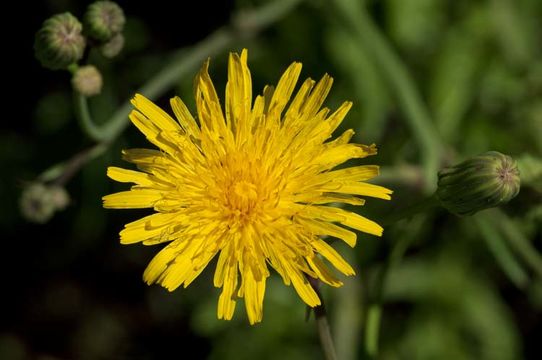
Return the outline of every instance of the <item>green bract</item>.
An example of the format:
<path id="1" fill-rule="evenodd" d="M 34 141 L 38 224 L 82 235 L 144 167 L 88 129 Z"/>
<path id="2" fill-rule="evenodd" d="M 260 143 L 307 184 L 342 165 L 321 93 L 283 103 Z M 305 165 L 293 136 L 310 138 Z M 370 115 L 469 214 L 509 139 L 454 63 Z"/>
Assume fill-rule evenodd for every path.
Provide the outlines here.
<path id="1" fill-rule="evenodd" d="M 84 25 L 85 33 L 91 38 L 101 42 L 106 42 L 122 31 L 125 23 L 125 18 L 124 13 L 121 7 L 115 3 L 110 1 L 97 1 L 89 6 L 84 16 Z"/>
<path id="2" fill-rule="evenodd" d="M 516 161 L 509 156 L 494 151 L 490 151 L 469 159 L 457 165 L 443 169 L 439 174 L 437 196 L 443 207 L 456 215 L 471 215 L 481 210 L 498 206 L 509 201 L 517 195 L 520 189 L 520 181 L 519 172 Z"/>
<path id="3" fill-rule="evenodd" d="M 36 58 L 40 61 L 43 66 L 53 70 L 66 68 L 70 65 L 77 62 L 82 58 L 86 44 L 85 39 L 81 34 L 82 26 L 78 19 L 66 11 L 66 13 L 56 15 L 46 20 L 35 36 L 35 42 L 34 46 Z"/>

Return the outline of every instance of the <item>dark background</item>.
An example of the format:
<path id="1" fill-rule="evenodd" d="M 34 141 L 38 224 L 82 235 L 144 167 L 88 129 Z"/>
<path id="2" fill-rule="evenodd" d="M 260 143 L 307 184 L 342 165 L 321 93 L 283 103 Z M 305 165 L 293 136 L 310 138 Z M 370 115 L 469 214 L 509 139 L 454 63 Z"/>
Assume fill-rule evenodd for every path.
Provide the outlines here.
<path id="1" fill-rule="evenodd" d="M 104 155 L 86 165 L 66 186 L 72 204 L 46 224 L 32 224 L 21 217 L 18 204 L 21 191 L 44 170 L 93 144 L 80 130 L 74 117 L 68 72 L 44 70 L 33 57 L 33 36 L 46 17 L 67 10 L 80 17 L 88 3 L 67 0 L 12 4 L 3 17 L 15 17 L 17 26 L 3 23 L 4 92 L 2 129 L 0 133 L 2 258 L 0 269 L 4 281 L 0 319 L 0 359 L 60 359 L 267 358 L 302 359 L 322 358 L 313 324 L 304 322 L 304 307 L 300 300 L 274 276 L 267 287 L 264 323 L 250 328 L 241 303 L 232 322 L 216 320 L 217 289 L 212 288 L 211 271 L 205 271 L 191 287 L 170 293 L 157 286 L 147 287 L 140 278 L 157 248 L 119 245 L 118 233 L 124 224 L 145 214 L 144 210 L 114 211 L 101 209 L 101 195 L 122 189 L 104 177 L 107 165 L 122 165 L 119 149 L 147 145 L 132 127 Z M 338 246 L 360 274 L 339 290 L 325 291 L 341 358 L 364 358 L 363 339 L 360 328 L 372 279 L 389 252 L 389 244 L 406 235 L 415 239 L 404 261 L 390 274 L 381 338 L 381 359 L 538 359 L 542 354 L 539 341 L 542 331 L 542 281 L 529 262 L 511 250 L 523 276 L 515 282 L 500 260 L 511 252 L 481 235 L 478 220 L 459 219 L 440 210 L 391 226 L 382 240 L 362 235 L 354 251 Z M 520 157 L 527 154 L 540 162 L 542 118 L 541 10 L 537 1 L 466 1 L 418 0 L 402 3 L 398 1 L 368 1 L 369 12 L 410 73 L 435 122 L 446 116 L 458 119 L 454 129 L 443 136 L 452 149 L 449 158 L 460 159 L 492 149 Z M 255 38 L 240 40 L 232 51 L 248 46 L 256 94 L 266 83 L 274 83 L 292 60 L 304 62 L 303 77 L 319 78 L 326 71 L 337 79 L 327 104 L 333 108 L 343 100 L 354 99 L 355 106 L 346 125 L 357 130 L 356 141 L 379 144 L 379 157 L 369 160 L 389 170 L 381 182 L 396 191 L 391 203 L 369 200 L 365 212 L 375 219 L 422 196 L 418 170 L 405 175 L 404 164 L 419 165 L 420 153 L 415 150 L 406 115 L 373 55 L 356 48 L 324 1 L 303 5 Z M 262 1 L 215 2 L 194 1 L 178 9 L 166 1 L 141 2 L 119 1 L 127 16 L 126 49 L 112 62 L 94 56 L 107 84 L 103 94 L 90 102 L 97 119 L 101 122 L 162 66 L 170 51 L 195 44 L 217 28 L 228 23 L 233 10 L 258 6 Z M 540 224 L 541 180 L 535 177 L 503 211 L 539 254 L 542 247 Z M 530 52 L 524 56 L 494 23 L 503 3 L 512 6 L 512 15 Z M 224 88 L 227 50 L 212 60 L 212 74 L 219 92 Z M 190 104 L 192 80 L 190 76 L 157 101 L 165 107 L 171 94 L 178 93 Z M 506 240 L 505 248 L 513 248 L 513 240 Z M 480 216 L 492 219 L 494 213 L 486 212 Z"/>

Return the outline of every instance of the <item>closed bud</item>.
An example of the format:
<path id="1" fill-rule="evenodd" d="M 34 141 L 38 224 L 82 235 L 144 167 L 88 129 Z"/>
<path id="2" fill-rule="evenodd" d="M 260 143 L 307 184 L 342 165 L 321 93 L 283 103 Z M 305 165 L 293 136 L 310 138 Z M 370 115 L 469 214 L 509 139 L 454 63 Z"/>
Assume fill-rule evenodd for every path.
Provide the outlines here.
<path id="1" fill-rule="evenodd" d="M 120 33 L 119 33 L 114 36 L 107 42 L 100 47 L 100 48 L 102 55 L 108 58 L 112 58 L 118 55 L 124 46 L 124 36 Z"/>
<path id="2" fill-rule="evenodd" d="M 471 215 L 481 210 L 501 205 L 509 201 L 517 195 L 520 189 L 520 177 L 516 161 L 509 156 L 494 151 L 490 151 L 469 159 L 457 165 L 443 169 L 438 175 L 438 188 L 436 194 L 442 206 L 452 213 L 459 215 Z"/>
<path id="3" fill-rule="evenodd" d="M 110 1 L 98 1 L 93 3 L 88 7 L 84 17 L 84 24 L 85 32 L 90 37 L 100 42 L 106 42 L 122 31 L 125 23 L 125 18 L 124 13 L 121 7 L 115 3 Z"/>
<path id="4" fill-rule="evenodd" d="M 45 223 L 51 219 L 56 211 L 65 209 L 69 202 L 69 196 L 63 187 L 55 186 L 48 186 L 41 183 L 32 183 L 24 189 L 20 199 L 20 209 L 23 217 L 29 221 L 37 223 Z"/>
<path id="5" fill-rule="evenodd" d="M 96 95 L 100 93 L 103 83 L 102 77 L 100 72 L 95 66 L 91 65 L 87 65 L 78 68 L 74 73 L 71 80 L 73 89 L 84 96 L 88 97 Z"/>
<path id="6" fill-rule="evenodd" d="M 34 47 L 36 57 L 44 67 L 54 70 L 59 69 L 65 69 L 70 65 L 79 61 L 83 56 L 86 43 L 82 33 L 82 26 L 78 19 L 69 13 L 62 13 L 54 16 L 46 20 L 43 24 L 40 30 L 36 33 Z"/>

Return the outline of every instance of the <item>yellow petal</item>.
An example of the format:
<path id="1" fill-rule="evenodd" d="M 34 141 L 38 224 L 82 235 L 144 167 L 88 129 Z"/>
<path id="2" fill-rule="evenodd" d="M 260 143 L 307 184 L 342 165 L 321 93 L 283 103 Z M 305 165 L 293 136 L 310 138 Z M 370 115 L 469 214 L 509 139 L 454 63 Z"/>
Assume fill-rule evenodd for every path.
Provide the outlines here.
<path id="1" fill-rule="evenodd" d="M 280 79 L 273 93 L 268 109 L 268 113 L 272 116 L 278 116 L 282 113 L 292 94 L 298 79 L 301 71 L 302 65 L 301 63 L 293 62 L 287 69 L 283 74 Z"/>
<path id="2" fill-rule="evenodd" d="M 292 101 L 285 115 L 284 124 L 285 127 L 298 127 L 292 125 L 299 121 L 301 109 L 303 105 L 308 97 L 315 83 L 315 81 L 309 78 L 304 81 L 304 82 L 298 91 L 296 95 Z M 299 72 L 301 68 L 301 64 L 299 64 Z M 292 66 L 297 63 L 295 63 L 290 66 Z"/>
<path id="3" fill-rule="evenodd" d="M 135 183 L 139 185 L 148 186 L 152 186 L 154 183 L 148 174 L 116 167 L 108 167 L 107 172 L 107 176 L 116 181 L 121 182 L 127 183 L 128 182 Z"/>
<path id="4" fill-rule="evenodd" d="M 363 181 L 371 179 L 379 175 L 379 167 L 375 165 L 365 165 L 359 166 L 346 168 L 332 171 L 318 175 L 317 178 L 321 179 L 337 181 L 337 182 L 356 181 Z"/>
<path id="5" fill-rule="evenodd" d="M 203 128 L 204 125 L 207 130 L 219 133 L 223 136 L 226 136 L 227 131 L 225 122 L 218 96 L 208 72 L 209 64 L 209 59 L 203 65 L 195 80 L 196 92 L 196 102 L 198 113 L 198 118 Z"/>
<path id="6" fill-rule="evenodd" d="M 186 246 L 186 242 L 183 242 L 179 240 L 170 244 L 160 251 L 151 261 L 145 270 L 143 276 L 144 281 L 149 285 L 153 283 L 158 282 L 160 278 L 164 272 L 167 268 L 169 264 L 173 262 L 179 253 L 181 253 Z"/>
<path id="7" fill-rule="evenodd" d="M 228 66 L 228 81 L 226 87 L 226 118 L 231 127 L 235 128 L 236 139 L 238 144 L 245 140 L 249 133 L 249 129 L 253 126 L 250 122 L 251 118 L 252 96 L 252 87 L 251 76 L 246 63 L 247 53 L 245 49 L 240 58 L 238 54 L 231 53 L 229 57 Z"/>
<path id="8" fill-rule="evenodd" d="M 360 231 L 378 236 L 382 236 L 383 229 L 380 225 L 366 218 L 354 213 L 338 208 L 323 206 L 308 206 L 303 208 L 303 216 L 306 216 L 332 222 L 339 222 L 344 225 L 358 230 Z"/>
<path id="9" fill-rule="evenodd" d="M 149 141 L 158 147 L 162 149 L 170 154 L 174 154 L 176 152 L 176 148 L 175 144 L 169 143 L 164 139 L 160 137 L 161 129 L 155 125 L 152 121 L 147 118 L 141 113 L 138 111 L 134 110 L 130 113 L 129 117 L 132 122 L 146 137 Z"/>
<path id="10" fill-rule="evenodd" d="M 233 316 L 235 310 L 236 302 L 233 297 L 235 292 L 237 289 L 238 278 L 237 261 L 229 261 L 228 265 L 225 269 L 225 274 L 223 288 L 222 292 L 219 298 L 217 311 L 217 315 L 219 319 L 230 320 Z"/>
<path id="11" fill-rule="evenodd" d="M 164 166 L 166 161 L 163 153 L 157 150 L 145 149 L 124 149 L 122 151 L 123 159 L 130 162 L 134 163 L 138 165 L 149 166 L 151 165 L 156 166 Z"/>
<path id="12" fill-rule="evenodd" d="M 344 274 L 348 276 L 356 274 L 351 266 L 328 244 L 324 241 L 320 239 L 316 239 L 312 244 L 315 250 L 324 257 L 340 271 Z"/>
<path id="13" fill-rule="evenodd" d="M 317 157 L 311 162 L 318 163 L 323 165 L 322 169 L 329 169 L 341 164 L 348 160 L 355 158 L 363 158 L 367 156 L 375 154 L 376 150 L 373 151 L 373 148 L 364 145 L 354 144 L 344 144 L 329 148 L 324 151 Z"/>
<path id="14" fill-rule="evenodd" d="M 266 278 L 262 277 L 260 280 L 256 280 L 252 271 L 249 269 L 243 273 L 243 284 L 244 289 L 245 305 L 249 321 L 251 325 L 256 323 L 261 322 L 263 315 L 263 301 L 265 292 Z"/>
<path id="15" fill-rule="evenodd" d="M 333 224 L 328 222 L 324 222 L 306 218 L 297 218 L 297 221 L 311 231 L 314 235 L 329 235 L 345 241 L 349 246 L 353 247 L 355 246 L 357 237 L 355 233 Z"/>
<path id="16" fill-rule="evenodd" d="M 135 190 L 120 192 L 108 195 L 102 197 L 104 207 L 107 208 L 125 209 L 132 208 L 150 208 L 154 206 L 155 202 L 162 198 L 162 194 L 156 190 L 148 189 L 138 189 Z"/>
<path id="17" fill-rule="evenodd" d="M 142 218 L 136 221 L 126 224 L 124 229 L 120 233 L 121 241 L 120 239 L 121 244 L 131 244 L 157 238 L 163 241 L 169 240 L 167 228 L 172 224 L 173 219 L 178 215 L 174 213 L 172 214 L 163 214 L 159 213 L 157 214 L 153 214 Z"/>
<path id="18" fill-rule="evenodd" d="M 291 264 L 283 262 L 283 265 L 289 270 L 287 270 L 292 283 L 296 291 L 301 298 L 308 306 L 313 307 L 317 306 L 321 304 L 320 300 L 317 294 L 311 285 L 303 274 L 298 270 L 294 268 Z"/>
<path id="19" fill-rule="evenodd" d="M 388 200 L 390 200 L 392 191 L 384 187 L 378 185 L 361 182 L 349 182 L 341 183 L 335 182 L 331 182 L 316 188 L 320 190 L 326 192 L 331 192 L 349 194 L 368 196 Z"/>
<path id="20" fill-rule="evenodd" d="M 179 131 L 180 129 L 179 125 L 164 111 L 147 98 L 140 94 L 136 94 L 132 100 L 132 104 L 150 121 L 160 130 L 171 131 Z"/>
<path id="21" fill-rule="evenodd" d="M 179 97 L 176 96 L 170 100 L 170 104 L 173 110 L 175 115 L 181 126 L 187 133 L 197 138 L 201 137 L 200 136 L 200 129 L 192 115 L 184 103 Z"/>
<path id="22" fill-rule="evenodd" d="M 311 267 L 315 272 L 320 280 L 329 285 L 334 287 L 338 287 L 344 284 L 334 276 L 328 268 L 322 261 L 322 260 L 315 255 L 305 258 Z"/>

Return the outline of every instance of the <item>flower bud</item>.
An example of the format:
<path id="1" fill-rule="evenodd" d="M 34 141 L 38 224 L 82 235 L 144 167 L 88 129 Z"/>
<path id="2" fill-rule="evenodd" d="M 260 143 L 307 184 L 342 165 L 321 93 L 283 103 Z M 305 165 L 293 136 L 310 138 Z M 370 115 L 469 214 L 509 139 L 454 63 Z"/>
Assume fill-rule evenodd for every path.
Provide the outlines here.
<path id="1" fill-rule="evenodd" d="M 436 194 L 442 206 L 452 213 L 459 215 L 471 215 L 481 210 L 501 205 L 509 201 L 517 195 L 520 189 L 520 181 L 519 172 L 516 161 L 510 157 L 495 151 L 490 151 L 469 159 L 457 165 L 443 169 L 438 175 L 438 188 Z"/>
<path id="2" fill-rule="evenodd" d="M 70 202 L 70 198 L 67 192 L 63 187 L 57 186 L 48 186 L 49 196 L 50 200 L 54 206 L 56 211 L 63 210 L 68 206 Z"/>
<path id="3" fill-rule="evenodd" d="M 69 204 L 69 196 L 63 187 L 55 186 L 47 186 L 41 183 L 33 183 L 24 189 L 20 199 L 20 209 L 23 216 L 25 218 L 29 221 L 37 223 L 45 223 L 50 220 L 56 211 L 64 209 Z"/>
<path id="4" fill-rule="evenodd" d="M 118 55 L 124 46 L 124 36 L 120 33 L 119 33 L 114 36 L 107 42 L 100 47 L 100 48 L 102 55 L 108 58 L 112 58 Z"/>
<path id="5" fill-rule="evenodd" d="M 122 31 L 125 23 L 125 18 L 124 13 L 121 7 L 112 1 L 98 1 L 93 3 L 88 7 L 84 17 L 85 32 L 90 37 L 100 42 L 107 42 L 115 35 Z"/>
<path id="6" fill-rule="evenodd" d="M 91 65 L 87 65 L 78 68 L 74 73 L 71 80 L 73 88 L 79 93 L 84 96 L 88 97 L 96 95 L 100 93 L 103 83 L 102 77 L 100 72 L 95 66 Z"/>
<path id="7" fill-rule="evenodd" d="M 46 20 L 43 24 L 40 30 L 36 33 L 34 47 L 36 57 L 44 67 L 54 70 L 67 68 L 71 64 L 76 63 L 82 58 L 86 44 L 85 39 L 81 34 L 82 26 L 78 19 L 69 13 L 58 14 Z"/>

